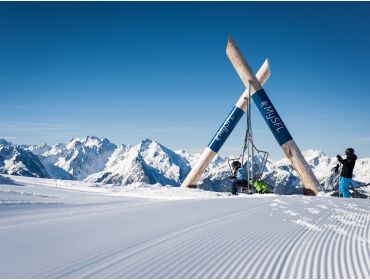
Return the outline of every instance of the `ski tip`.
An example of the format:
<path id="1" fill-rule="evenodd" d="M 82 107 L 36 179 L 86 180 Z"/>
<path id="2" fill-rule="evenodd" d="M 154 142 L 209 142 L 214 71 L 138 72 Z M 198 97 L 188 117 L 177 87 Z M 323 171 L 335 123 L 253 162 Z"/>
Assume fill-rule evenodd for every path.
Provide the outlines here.
<path id="1" fill-rule="evenodd" d="M 269 60 L 270 59 L 266 58 L 263 64 L 264 66 L 265 64 L 267 68 L 270 69 Z"/>
<path id="2" fill-rule="evenodd" d="M 231 42 L 235 41 L 233 36 L 234 35 L 230 34 L 228 40 L 228 44 Z"/>
<path id="3" fill-rule="evenodd" d="M 231 45 L 235 45 L 235 41 L 233 36 L 230 34 L 228 40 L 226 50 L 226 54 L 231 47 Z"/>
<path id="4" fill-rule="evenodd" d="M 261 85 L 264 85 L 269 78 L 271 74 L 270 70 L 269 61 L 270 60 L 266 59 L 256 74 L 257 79 L 260 81 Z"/>
<path id="5" fill-rule="evenodd" d="M 269 61 L 267 57 L 262 66 L 262 67 L 266 69 L 266 75 L 265 73 L 266 79 L 266 80 L 270 77 L 271 73 L 271 71 Z"/>

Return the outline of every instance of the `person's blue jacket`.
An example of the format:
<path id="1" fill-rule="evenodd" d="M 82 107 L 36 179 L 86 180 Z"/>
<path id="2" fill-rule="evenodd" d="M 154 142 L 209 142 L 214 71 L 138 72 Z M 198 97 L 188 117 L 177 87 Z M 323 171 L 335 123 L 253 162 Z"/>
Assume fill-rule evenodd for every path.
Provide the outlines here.
<path id="1" fill-rule="evenodd" d="M 245 169 L 241 167 L 241 169 L 240 167 L 237 171 L 236 180 L 240 181 L 244 180 L 246 181 L 248 180 L 247 175 Z"/>

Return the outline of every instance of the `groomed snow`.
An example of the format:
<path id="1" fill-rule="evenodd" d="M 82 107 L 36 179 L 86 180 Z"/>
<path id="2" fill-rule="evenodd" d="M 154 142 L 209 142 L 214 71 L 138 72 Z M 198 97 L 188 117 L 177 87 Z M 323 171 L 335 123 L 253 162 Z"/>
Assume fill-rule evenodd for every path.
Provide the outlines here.
<path id="1" fill-rule="evenodd" d="M 10 176 L 1 176 L 0 184 L 0 278 L 370 278 L 370 205 L 367 199 L 343 199 L 326 196 L 313 197 L 293 196 L 261 195 L 230 197 L 223 193 L 136 184 L 124 187 L 114 187 L 80 182 Z"/>

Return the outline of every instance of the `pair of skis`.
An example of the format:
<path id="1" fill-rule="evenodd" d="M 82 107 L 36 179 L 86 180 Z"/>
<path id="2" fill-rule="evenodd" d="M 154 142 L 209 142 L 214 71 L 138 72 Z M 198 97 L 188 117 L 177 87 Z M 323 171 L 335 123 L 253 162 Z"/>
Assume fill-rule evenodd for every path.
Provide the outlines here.
<path id="1" fill-rule="evenodd" d="M 248 96 L 249 94 L 257 106 L 265 121 L 279 144 L 299 176 L 304 186 L 304 195 L 317 195 L 319 188 L 319 184 L 317 180 L 285 125 L 263 88 L 264 84 L 270 76 L 270 70 L 268 60 L 266 60 L 255 76 L 253 72 L 237 45 L 234 39 L 230 37 L 227 44 L 226 53 L 239 76 L 247 88 L 241 96 L 209 144 L 203 152 L 201 157 L 183 182 L 181 187 L 196 187 L 205 170 L 217 154 L 245 112 L 249 101 Z"/>

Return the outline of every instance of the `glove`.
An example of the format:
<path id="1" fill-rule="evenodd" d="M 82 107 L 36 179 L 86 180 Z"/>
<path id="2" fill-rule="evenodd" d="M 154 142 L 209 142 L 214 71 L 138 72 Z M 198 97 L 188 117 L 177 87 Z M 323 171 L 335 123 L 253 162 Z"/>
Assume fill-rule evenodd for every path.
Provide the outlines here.
<path id="1" fill-rule="evenodd" d="M 337 159 L 340 160 L 342 160 L 342 157 L 339 155 L 337 155 Z"/>

